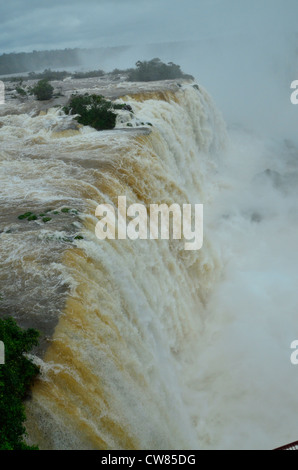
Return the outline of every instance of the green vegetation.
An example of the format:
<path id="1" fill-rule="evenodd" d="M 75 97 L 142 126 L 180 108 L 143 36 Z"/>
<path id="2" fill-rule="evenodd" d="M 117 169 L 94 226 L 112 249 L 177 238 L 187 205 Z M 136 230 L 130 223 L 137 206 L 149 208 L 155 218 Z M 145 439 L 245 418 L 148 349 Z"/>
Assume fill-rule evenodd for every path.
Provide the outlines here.
<path id="1" fill-rule="evenodd" d="M 101 77 L 107 74 L 102 70 L 98 70 L 82 72 L 75 72 L 73 73 L 65 71 L 53 71 L 50 69 L 46 69 L 40 73 L 30 72 L 27 76 L 9 77 L 2 77 L 2 81 L 20 82 L 34 80 L 38 80 L 57 81 L 61 81 L 68 77 L 74 79 L 81 79 L 88 78 Z"/>
<path id="2" fill-rule="evenodd" d="M 100 77 L 105 74 L 101 69 L 89 72 L 81 72 L 69 73 L 61 68 L 80 67 L 82 56 L 86 62 L 96 64 L 100 62 L 107 52 L 111 53 L 116 52 L 118 54 L 127 50 L 126 46 L 113 48 L 77 49 L 71 49 L 44 51 L 35 51 L 28 53 L 12 53 L 0 55 L 0 75 L 6 75 L 19 73 L 30 74 L 26 77 L 22 77 L 25 80 L 31 79 L 38 80 L 45 79 L 49 81 L 54 80 L 62 80 L 67 77 L 78 78 Z M 171 62 L 167 64 L 162 63 L 160 59 L 155 58 L 150 61 L 140 61 L 136 63 L 137 68 L 119 69 L 114 69 L 110 74 L 111 78 L 119 75 L 123 75 L 127 76 L 129 81 L 145 81 L 160 80 L 182 78 L 193 78 L 189 75 L 185 75 L 181 70 L 179 66 Z M 2 77 L 2 81 L 19 81 L 20 77 Z M 43 72 L 37 73 L 31 71 L 44 70 Z M 58 69 L 60 71 L 54 71 L 50 68 Z"/>
<path id="3" fill-rule="evenodd" d="M 149 61 L 138 61 L 135 68 L 119 69 L 115 69 L 107 74 L 101 69 L 91 71 L 83 72 L 54 71 L 47 67 L 42 73 L 29 72 L 28 76 L 16 77 L 2 77 L 2 81 L 11 81 L 20 82 L 17 91 L 22 96 L 26 96 L 26 90 L 21 87 L 22 81 L 35 80 L 39 80 L 47 82 L 55 80 L 63 80 L 67 77 L 74 79 L 81 79 L 99 77 L 106 75 L 108 75 L 110 80 L 117 80 L 121 77 L 127 81 L 141 81 L 143 82 L 161 80 L 188 79 L 193 80 L 193 76 L 186 74 L 182 71 L 180 66 L 172 62 L 166 63 L 162 62 L 160 58 L 155 58 Z M 0 74 L 1 72 L 1 58 L 3 61 L 3 56 L 0 56 Z M 45 100 L 50 98 L 41 98 Z"/>
<path id="4" fill-rule="evenodd" d="M 129 76 L 127 75 L 134 71 L 134 68 L 122 69 L 115 68 L 112 72 L 109 72 L 109 75 L 113 77 L 122 76 Z"/>
<path id="5" fill-rule="evenodd" d="M 153 81 L 158 80 L 177 79 L 182 78 L 189 79 L 193 79 L 192 75 L 187 75 L 182 72 L 180 66 L 170 62 L 167 64 L 163 63 L 159 58 L 155 58 L 149 61 L 138 61 L 136 64 L 136 68 L 129 73 L 128 77 L 128 81 Z"/>
<path id="6" fill-rule="evenodd" d="M 103 56 L 108 53 L 112 55 L 115 50 L 118 54 L 127 50 L 128 46 L 122 46 L 120 47 L 85 49 L 80 49 L 78 48 L 72 49 L 40 51 L 35 51 L 28 53 L 23 52 L 19 53 L 0 54 L 0 75 L 20 73 L 27 73 L 31 71 L 43 70 L 49 67 L 59 69 L 72 67 L 80 67 L 82 56 L 86 61 L 86 63 L 91 63 L 95 64 L 99 63 Z"/>
<path id="7" fill-rule="evenodd" d="M 53 96 L 53 93 L 54 89 L 47 80 L 43 79 L 38 82 L 35 86 L 31 88 L 30 93 L 35 95 L 38 101 L 50 100 Z"/>
<path id="8" fill-rule="evenodd" d="M 76 209 L 67 207 L 63 207 L 59 210 L 55 209 L 48 209 L 38 215 L 31 212 L 27 212 L 18 216 L 18 219 L 22 221 L 28 221 L 28 222 L 37 220 L 41 221 L 46 224 L 55 220 L 55 216 L 71 217 L 79 216 L 79 211 Z M 79 233 L 77 232 L 68 236 L 57 237 L 56 235 L 50 234 L 47 237 L 48 240 L 57 240 L 69 243 L 75 243 L 75 241 L 84 240 L 84 237 Z M 12 233 L 8 230 L 3 233 Z M 0 293 L 0 303 L 2 299 L 3 300 Z M 72 231 L 72 228 L 70 226 L 69 231 Z"/>
<path id="9" fill-rule="evenodd" d="M 0 340 L 4 343 L 5 349 L 5 364 L 0 366 L 0 450 L 37 450 L 37 447 L 30 447 L 23 441 L 26 434 L 24 423 L 26 419 L 23 401 L 26 397 L 34 379 L 39 372 L 39 368 L 24 354 L 30 352 L 33 346 L 37 346 L 38 342 L 39 332 L 33 329 L 24 330 L 19 327 L 13 318 L 0 319 Z"/>
<path id="10" fill-rule="evenodd" d="M 53 220 L 53 216 L 61 215 L 66 216 L 77 216 L 80 212 L 76 209 L 67 207 L 63 207 L 59 210 L 49 209 L 38 215 L 31 212 L 27 212 L 18 216 L 18 219 L 22 221 L 28 221 L 28 222 L 40 220 L 45 224 L 49 223 Z M 69 237 L 64 237 L 60 239 L 66 242 L 72 243 L 76 240 L 84 240 L 83 236 L 76 234 L 78 235 L 73 235 Z M 10 233 L 10 231 L 5 231 L 5 233 Z M 0 300 L 1 302 L 1 295 Z"/>
<path id="11" fill-rule="evenodd" d="M 71 74 L 65 71 L 53 71 L 50 69 L 45 69 L 44 71 L 40 73 L 30 72 L 28 75 L 27 80 L 41 80 L 43 79 L 49 81 L 58 80 L 62 80 L 71 75 Z"/>
<path id="12" fill-rule="evenodd" d="M 23 89 L 21 85 L 23 83 L 19 83 L 21 84 L 16 87 L 16 89 L 17 93 L 22 97 L 23 97 L 27 96 L 27 92 L 24 88 Z"/>
<path id="13" fill-rule="evenodd" d="M 159 58 L 155 58 L 149 61 L 138 61 L 136 64 L 136 68 L 120 69 L 115 69 L 108 75 L 115 76 L 126 76 L 126 81 L 154 81 L 158 80 L 179 79 L 193 79 L 193 76 L 183 73 L 180 66 L 172 62 L 167 63 L 169 64 L 163 63 Z"/>
<path id="14" fill-rule="evenodd" d="M 0 57 L 0 75 L 19 73 L 25 73 L 34 70 L 42 70 L 46 67 L 55 67 L 57 68 L 79 66 L 80 64 L 80 55 L 81 51 L 78 49 L 64 49 L 66 50 L 35 51 L 28 53 L 16 53 L 2 54 Z"/>
<path id="15" fill-rule="evenodd" d="M 100 95 L 90 95 L 86 94 L 84 95 L 73 95 L 68 106 L 63 108 L 64 112 L 67 114 L 77 115 L 76 119 L 81 124 L 95 128 L 97 130 L 104 130 L 113 129 L 116 124 L 116 115 L 113 110 L 126 108 L 128 106 L 124 104 L 115 104 Z"/>
<path id="16" fill-rule="evenodd" d="M 49 214 L 57 215 L 62 214 L 78 215 L 78 210 L 69 208 L 62 208 L 60 213 L 58 210 L 51 209 L 47 209 L 44 213 L 37 215 L 31 212 L 27 212 L 18 216 L 19 221 L 20 220 L 35 221 L 39 219 L 39 217 L 42 218 L 43 222 L 46 223 L 52 220 L 52 217 L 49 217 Z"/>
<path id="17" fill-rule="evenodd" d="M 28 212 L 24 214 L 18 216 L 18 219 L 21 220 L 28 219 L 28 216 L 29 218 L 32 214 L 32 212 Z"/>
<path id="18" fill-rule="evenodd" d="M 105 72 L 102 70 L 93 70 L 95 71 L 80 72 L 76 72 L 70 75 L 74 79 L 81 79 L 88 78 L 101 77 L 105 75 Z"/>

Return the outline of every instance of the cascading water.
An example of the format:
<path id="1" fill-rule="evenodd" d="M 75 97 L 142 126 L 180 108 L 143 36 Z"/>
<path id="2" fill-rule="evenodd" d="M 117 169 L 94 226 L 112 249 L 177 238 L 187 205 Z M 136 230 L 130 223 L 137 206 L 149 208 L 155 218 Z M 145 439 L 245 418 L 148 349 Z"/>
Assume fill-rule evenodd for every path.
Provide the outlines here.
<path id="1" fill-rule="evenodd" d="M 176 92 L 141 94 L 126 98 L 138 118 L 152 122 L 151 133 L 138 130 L 106 132 L 97 132 L 87 128 L 65 134 L 55 132 L 60 118 L 58 110 L 51 110 L 45 115 L 34 117 L 26 115 L 4 117 L 2 132 L 3 203 L 8 207 L 13 205 L 18 212 L 49 207 L 56 209 L 66 205 L 79 209 L 82 226 L 77 229 L 85 238 L 70 249 L 61 241 L 65 235 L 58 221 L 42 226 L 42 221 L 22 225 L 22 231 L 2 234 L 4 267 L 1 272 L 7 279 L 6 293 L 8 308 L 20 304 L 33 305 L 27 323 L 42 325 L 57 317 L 58 323 L 41 364 L 42 375 L 34 387 L 32 400 L 28 404 L 28 428 L 31 437 L 47 448 L 191 448 L 197 444 L 183 391 L 188 373 L 187 358 L 199 337 L 202 325 L 204 299 L 214 273 L 215 260 L 208 255 L 208 239 L 204 252 L 185 252 L 182 241 L 150 240 L 108 240 L 101 242 L 95 237 L 95 208 L 100 203 L 117 203 L 118 195 L 126 195 L 129 203 L 203 203 L 212 185 L 210 174 L 214 172 L 214 158 L 224 141 L 224 126 L 208 95 L 188 85 Z M 20 286 L 18 299 L 13 293 L 12 271 Z M 20 318 L 29 314 L 23 305 Z M 55 297 L 57 289 L 61 291 L 59 303 Z M 66 285 L 69 289 L 64 304 Z"/>
<path id="2" fill-rule="evenodd" d="M 240 347 L 241 366 L 236 341 L 243 341 L 246 321 L 254 332 L 249 313 L 240 301 L 233 303 L 233 285 L 243 289 L 246 277 L 238 280 L 239 269 L 243 273 L 249 264 L 242 254 L 250 236 L 256 241 L 263 231 L 274 229 L 273 221 L 266 222 L 266 202 L 260 213 L 255 210 L 248 182 L 260 172 L 260 195 L 269 181 L 264 171 L 271 158 L 256 159 L 266 151 L 253 145 L 241 139 L 233 146 L 228 142 L 224 124 L 207 93 L 201 88 L 187 83 L 175 91 L 138 92 L 123 99 L 132 106 L 138 122 L 150 122 L 153 126 L 127 129 L 119 114 L 117 130 L 97 132 L 90 128 L 68 129 L 69 118 L 56 109 L 37 115 L 9 113 L 1 118 L 0 140 L 1 192 L 1 312 L 14 314 L 21 324 L 39 328 L 46 336 L 34 359 L 41 367 L 41 375 L 34 386 L 31 400 L 27 402 L 27 427 L 30 439 L 44 449 L 178 449 L 255 447 L 278 444 L 279 433 L 271 430 L 270 409 L 265 406 L 252 416 L 258 397 L 266 398 L 257 387 L 259 376 L 248 374 L 249 367 L 255 366 L 247 349 Z M 184 251 L 184 240 L 97 240 L 95 233 L 97 204 L 107 203 L 117 205 L 117 197 L 125 195 L 128 203 L 204 204 L 206 217 L 204 247 L 199 251 Z M 17 216 L 27 211 L 42 214 L 54 214 L 46 225 L 41 218 L 31 222 L 17 220 Z M 281 443 L 297 437 L 285 433 Z M 275 203 L 283 197 L 273 188 Z M 253 309 L 257 311 L 259 297 L 255 294 Z M 262 342 L 266 328 L 260 325 L 260 337 Z M 252 293 L 248 290 L 244 297 L 248 304 Z M 269 423 L 259 431 L 265 416 Z M 250 258 L 252 277 L 256 268 Z M 63 213 L 65 206 L 74 210 Z M 247 374 L 240 373 L 242 364 Z M 227 352 L 230 341 L 232 353 Z"/>

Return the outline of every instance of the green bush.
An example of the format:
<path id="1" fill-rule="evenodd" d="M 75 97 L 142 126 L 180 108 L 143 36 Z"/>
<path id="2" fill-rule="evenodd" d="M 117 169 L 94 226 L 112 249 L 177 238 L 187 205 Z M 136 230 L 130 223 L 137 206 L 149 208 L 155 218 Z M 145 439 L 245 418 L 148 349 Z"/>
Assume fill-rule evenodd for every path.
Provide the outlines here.
<path id="1" fill-rule="evenodd" d="M 27 96 L 27 93 L 25 89 L 20 86 L 18 86 L 16 87 L 16 91 L 20 96 L 24 97 Z"/>
<path id="2" fill-rule="evenodd" d="M 81 79 L 88 78 L 101 77 L 105 75 L 105 72 L 102 70 L 93 70 L 95 71 L 80 72 L 76 72 L 71 75 L 73 79 Z"/>
<path id="3" fill-rule="evenodd" d="M 48 81 L 57 80 L 62 80 L 68 76 L 72 75 L 71 74 L 65 71 L 53 71 L 49 68 L 40 73 L 31 72 L 29 73 L 27 78 L 25 79 L 44 79 Z"/>
<path id="4" fill-rule="evenodd" d="M 117 114 L 113 112 L 116 109 L 123 109 L 126 105 L 113 104 L 111 101 L 107 100 L 101 95 L 90 95 L 86 94 L 84 95 L 73 95 L 68 106 L 63 108 L 64 112 L 67 114 L 79 115 L 76 118 L 80 124 L 91 126 L 97 130 L 104 130 L 113 129 L 116 124 L 116 120 Z"/>
<path id="5" fill-rule="evenodd" d="M 123 75 L 127 75 L 133 72 L 134 70 L 134 68 L 122 69 L 115 68 L 113 71 L 109 72 L 109 75 L 113 77 L 114 76 Z"/>
<path id="6" fill-rule="evenodd" d="M 82 72 L 74 72 L 60 71 L 56 71 L 49 69 L 45 69 L 44 71 L 39 73 L 33 72 L 29 72 L 27 76 L 9 77 L 1 77 L 2 81 L 7 81 L 14 82 L 36 80 L 45 80 L 49 82 L 52 81 L 61 81 L 68 77 L 75 79 L 79 79 L 99 77 L 103 77 L 106 73 L 102 70 L 98 70 Z"/>
<path id="7" fill-rule="evenodd" d="M 39 368 L 29 359 L 23 354 L 29 352 L 32 348 L 38 344 L 39 332 L 33 329 L 24 330 L 19 327 L 13 318 L 0 319 L 0 340 L 4 343 L 5 349 L 5 364 L 0 365 L 0 450 L 36 450 L 38 447 L 31 447 L 26 444 L 23 439 L 26 434 L 24 423 L 26 418 L 23 400 L 26 396 L 34 378 L 39 373 Z"/>
<path id="8" fill-rule="evenodd" d="M 35 86 L 31 88 L 31 94 L 33 94 L 36 96 L 37 100 L 43 101 L 45 100 L 49 100 L 53 97 L 53 93 L 54 89 L 50 83 L 45 79 L 41 79 Z"/>
<path id="9" fill-rule="evenodd" d="M 131 70 L 128 76 L 128 81 L 153 81 L 158 80 L 177 79 L 181 78 L 192 79 L 194 78 L 190 75 L 184 74 L 181 70 L 180 66 L 170 62 L 167 64 L 163 63 L 159 58 L 155 58 L 150 61 L 138 61 L 136 64 L 136 69 Z"/>

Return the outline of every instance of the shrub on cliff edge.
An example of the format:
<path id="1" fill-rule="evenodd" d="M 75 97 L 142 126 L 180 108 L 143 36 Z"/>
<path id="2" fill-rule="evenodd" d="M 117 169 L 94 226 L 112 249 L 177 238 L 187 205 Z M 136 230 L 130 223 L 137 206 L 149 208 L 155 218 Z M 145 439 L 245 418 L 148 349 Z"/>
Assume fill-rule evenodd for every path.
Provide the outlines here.
<path id="1" fill-rule="evenodd" d="M 66 114 L 70 114 L 77 115 L 76 119 L 81 124 L 95 128 L 97 130 L 107 130 L 115 128 L 117 114 L 113 112 L 116 109 L 122 109 L 127 105 L 115 104 L 100 95 L 90 95 L 86 94 L 84 95 L 73 95 L 68 106 L 64 107 L 63 109 Z"/>
<path id="2" fill-rule="evenodd" d="M 33 94 L 36 96 L 37 100 L 42 101 L 49 100 L 53 97 L 53 93 L 54 89 L 50 83 L 45 79 L 39 81 L 36 85 L 31 88 L 31 94 Z"/>
<path id="3" fill-rule="evenodd" d="M 154 81 L 159 80 L 182 79 L 193 79 L 194 77 L 190 75 L 183 73 L 179 65 L 172 62 L 170 62 L 167 64 L 163 63 L 159 58 L 155 58 L 149 61 L 138 61 L 136 64 L 136 68 L 130 71 L 128 77 L 128 81 Z"/>
<path id="4" fill-rule="evenodd" d="M 39 368 L 29 359 L 23 354 L 29 352 L 32 348 L 38 344 L 39 332 L 33 329 L 24 330 L 19 327 L 13 318 L 0 319 L 0 341 L 4 342 L 5 352 L 5 364 L 0 365 L 0 450 L 36 450 L 38 447 L 31 447 L 26 444 L 23 439 L 26 434 L 24 423 L 26 418 L 23 401 L 27 394 L 34 378 L 39 373 Z"/>

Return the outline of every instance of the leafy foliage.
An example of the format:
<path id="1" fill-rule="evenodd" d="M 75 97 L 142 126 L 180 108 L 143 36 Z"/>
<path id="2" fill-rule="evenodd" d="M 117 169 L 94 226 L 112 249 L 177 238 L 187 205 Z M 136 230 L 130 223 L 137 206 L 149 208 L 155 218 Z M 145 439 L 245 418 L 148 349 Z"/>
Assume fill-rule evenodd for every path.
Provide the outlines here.
<path id="1" fill-rule="evenodd" d="M 95 71 L 80 72 L 76 72 L 70 75 L 74 79 L 81 79 L 88 78 L 101 77 L 105 75 L 105 72 L 102 70 L 93 70 Z"/>
<path id="2" fill-rule="evenodd" d="M 85 58 L 87 63 L 95 63 L 100 60 L 106 51 L 104 48 L 92 49 L 80 49 L 75 49 L 54 50 L 46 51 L 35 51 L 28 53 L 12 53 L 0 55 L 0 75 L 5 75 L 17 73 L 29 73 L 29 77 L 23 77 L 24 80 L 31 79 L 61 80 L 67 76 L 72 76 L 72 78 L 87 78 L 87 76 L 101 76 L 104 72 L 100 70 L 93 72 L 89 72 L 93 75 L 86 75 L 83 73 L 71 73 L 64 71 L 53 72 L 49 67 L 59 69 L 80 66 L 82 56 Z M 128 75 L 130 81 L 138 80 L 143 81 L 159 80 L 181 78 L 193 78 L 183 73 L 178 65 L 171 63 L 163 64 L 159 59 L 155 58 L 148 62 L 144 61 L 140 61 L 136 64 L 138 69 L 128 69 L 124 70 L 116 69 L 110 73 L 111 77 L 118 75 Z M 127 51 L 126 46 L 110 48 L 110 53 L 113 50 L 118 53 Z M 18 81 L 20 77 L 2 77 L 2 81 Z M 44 72 L 37 74 L 32 70 L 42 70 L 45 68 Z"/>
<path id="3" fill-rule="evenodd" d="M 113 71 L 109 72 L 110 77 L 115 78 L 113 77 L 119 78 L 121 76 L 127 76 L 135 70 L 134 68 L 122 69 L 115 68 Z"/>
<path id="4" fill-rule="evenodd" d="M 50 83 L 47 80 L 43 79 L 38 82 L 35 86 L 31 88 L 30 92 L 36 96 L 37 100 L 43 101 L 45 100 L 49 100 L 53 97 L 53 93 L 54 89 Z"/>
<path id="5" fill-rule="evenodd" d="M 76 118 L 80 124 L 91 126 L 97 130 L 104 130 L 113 129 L 116 124 L 116 120 L 117 114 L 113 112 L 116 109 L 120 109 L 125 108 L 126 105 L 114 104 L 100 95 L 90 95 L 87 94 L 83 95 L 73 95 L 68 106 L 64 107 L 63 109 L 66 114 L 78 115 Z"/>
<path id="6" fill-rule="evenodd" d="M 80 65 L 80 59 L 81 49 L 66 49 L 62 50 L 40 51 L 35 51 L 28 53 L 23 52 L 19 53 L 0 54 L 0 75 L 19 73 L 25 73 L 34 70 L 42 70 L 46 67 L 54 67 L 60 69 L 63 67 L 72 67 Z"/>
<path id="7" fill-rule="evenodd" d="M 149 61 L 138 61 L 136 64 L 136 69 L 131 70 L 128 76 L 128 81 L 151 81 L 160 80 L 175 79 L 182 78 L 193 79 L 192 75 L 187 75 L 182 72 L 180 66 L 170 62 L 167 64 L 163 63 L 159 58 L 155 58 Z"/>
<path id="8" fill-rule="evenodd" d="M 27 96 L 27 93 L 25 89 L 20 86 L 18 86 L 16 87 L 16 91 L 20 96 L 24 97 Z"/>
<path id="9" fill-rule="evenodd" d="M 36 80 L 40 80 L 55 81 L 53 80 L 59 81 L 63 80 L 67 77 L 74 79 L 81 79 L 88 78 L 101 77 L 105 75 L 105 73 L 102 69 L 91 71 L 79 72 L 56 71 L 49 69 L 45 69 L 44 71 L 39 73 L 33 72 L 29 72 L 27 76 L 9 77 L 1 77 L 2 81 L 7 81 L 14 82 Z"/>
<path id="10" fill-rule="evenodd" d="M 32 348 L 38 344 L 39 332 L 33 329 L 24 330 L 19 327 L 13 318 L 0 319 L 0 340 L 5 344 L 5 364 L 0 366 L 0 450 L 36 450 L 36 447 L 29 447 L 23 440 L 25 433 L 25 428 L 23 424 L 26 418 L 24 406 L 22 401 L 26 396 L 34 378 L 39 373 L 39 368 L 29 359 L 23 354 L 29 352 Z"/>
<path id="11" fill-rule="evenodd" d="M 44 71 L 40 73 L 30 72 L 26 78 L 27 79 L 34 80 L 36 79 L 41 80 L 43 79 L 49 81 L 58 80 L 62 80 L 68 76 L 72 75 L 71 74 L 65 71 L 53 71 L 50 69 L 45 69 Z"/>

